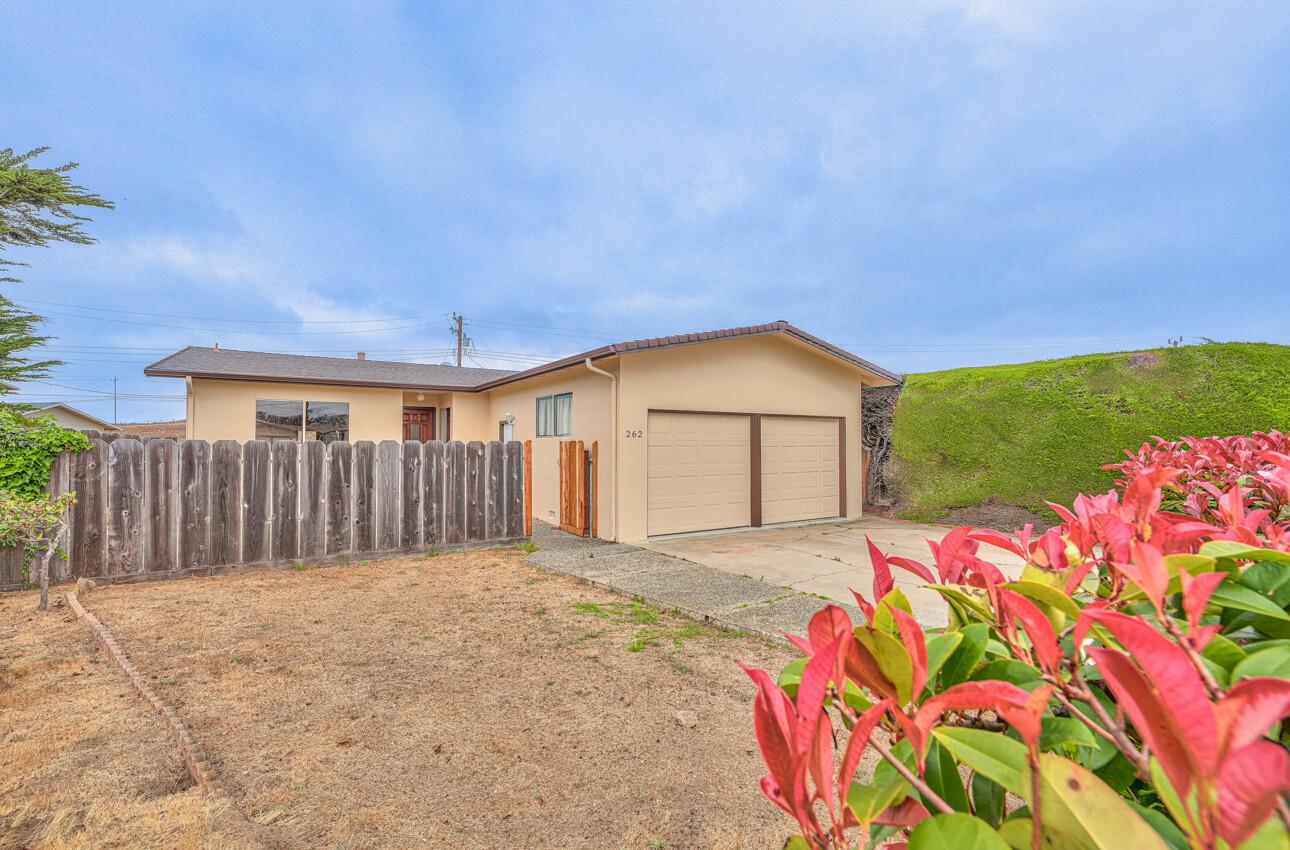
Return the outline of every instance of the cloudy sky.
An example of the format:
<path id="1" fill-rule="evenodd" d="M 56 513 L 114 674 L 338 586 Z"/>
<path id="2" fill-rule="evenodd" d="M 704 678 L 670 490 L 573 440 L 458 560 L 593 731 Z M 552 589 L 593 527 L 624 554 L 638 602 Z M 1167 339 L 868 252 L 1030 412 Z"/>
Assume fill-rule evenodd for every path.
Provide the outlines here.
<path id="1" fill-rule="evenodd" d="M 1 52 L 3 148 L 52 147 L 42 162 L 79 161 L 78 180 L 118 204 L 90 225 L 100 244 L 9 253 L 32 264 L 7 295 L 48 317 L 54 352 L 69 364 L 25 394 L 112 416 L 111 378 L 119 377 L 121 421 L 182 417 L 182 384 L 142 377 L 145 364 L 188 344 L 443 362 L 450 344 L 447 313 L 465 314 L 479 364 L 517 368 L 613 340 L 786 319 L 894 370 L 915 371 L 1160 345 L 1177 336 L 1290 342 L 1290 3 L 1009 3 L 941 1 L 890 3 L 299 3 L 28 4 Z"/>

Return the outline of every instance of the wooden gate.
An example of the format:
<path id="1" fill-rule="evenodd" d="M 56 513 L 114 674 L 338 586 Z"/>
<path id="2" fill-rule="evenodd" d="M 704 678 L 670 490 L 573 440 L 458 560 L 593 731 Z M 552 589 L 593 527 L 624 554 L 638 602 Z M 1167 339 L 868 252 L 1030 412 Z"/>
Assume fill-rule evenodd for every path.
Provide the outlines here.
<path id="1" fill-rule="evenodd" d="M 596 499 L 596 463 L 599 445 L 593 441 L 590 450 L 586 449 L 582 441 L 560 441 L 559 451 L 560 508 L 559 513 L 559 526 L 561 530 L 584 537 L 597 536 Z"/>

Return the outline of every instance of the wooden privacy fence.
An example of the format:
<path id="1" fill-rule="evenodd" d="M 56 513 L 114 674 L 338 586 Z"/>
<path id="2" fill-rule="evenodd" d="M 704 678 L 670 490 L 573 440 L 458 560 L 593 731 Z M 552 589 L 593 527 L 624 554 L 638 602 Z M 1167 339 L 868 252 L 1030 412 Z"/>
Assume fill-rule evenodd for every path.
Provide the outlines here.
<path id="1" fill-rule="evenodd" d="M 110 440 L 95 438 L 86 452 L 61 455 L 55 462 L 49 490 L 54 496 L 71 490 L 78 494 L 63 547 L 68 557 L 51 564 L 51 580 L 101 576 L 144 577 L 244 566 L 416 550 L 435 546 L 516 540 L 526 536 L 526 458 L 521 442 L 367 442 L 217 441 L 121 438 Z M 23 584 L 21 552 L 0 549 L 0 587 Z"/>
<path id="2" fill-rule="evenodd" d="M 598 443 L 593 441 L 589 450 L 582 441 L 569 440 L 559 442 L 560 500 L 559 529 L 580 536 L 598 536 L 596 504 L 596 497 L 598 462 Z"/>

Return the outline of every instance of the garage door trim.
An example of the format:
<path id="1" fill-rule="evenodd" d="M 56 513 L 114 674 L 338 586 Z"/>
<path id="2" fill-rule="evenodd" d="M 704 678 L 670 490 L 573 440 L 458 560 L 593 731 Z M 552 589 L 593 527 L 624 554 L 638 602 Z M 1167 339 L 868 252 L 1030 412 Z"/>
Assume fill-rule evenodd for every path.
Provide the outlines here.
<path id="1" fill-rule="evenodd" d="M 847 517 L 846 416 L 808 414 L 756 413 L 739 411 L 660 408 L 647 408 L 647 415 L 653 413 L 728 416 L 748 416 L 750 423 L 750 527 L 762 527 L 762 503 L 761 480 L 762 463 L 761 452 L 761 422 L 763 418 L 774 418 L 836 420 L 838 424 L 839 442 L 839 508 L 837 516 Z"/>

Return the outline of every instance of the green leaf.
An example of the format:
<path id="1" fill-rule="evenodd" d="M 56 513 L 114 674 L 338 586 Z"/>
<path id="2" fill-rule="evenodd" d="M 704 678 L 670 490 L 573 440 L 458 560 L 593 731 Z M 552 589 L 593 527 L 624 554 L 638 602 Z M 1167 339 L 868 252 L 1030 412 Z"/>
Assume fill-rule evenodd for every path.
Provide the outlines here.
<path id="1" fill-rule="evenodd" d="M 1217 604 L 1225 607 L 1259 614 L 1276 619 L 1290 621 L 1290 614 L 1266 597 L 1240 584 L 1225 581 L 1216 588 L 1211 597 L 1211 604 Z"/>
<path id="2" fill-rule="evenodd" d="M 811 850 L 808 842 L 800 835 L 793 835 L 787 840 L 783 846 L 783 850 Z"/>
<path id="3" fill-rule="evenodd" d="M 1079 617 L 1081 609 L 1077 602 L 1061 590 L 1035 581 L 1019 580 L 1006 583 L 1002 586 L 1014 591 L 1043 606 L 1051 607 L 1072 619 Z M 1053 624 L 1060 628 L 1060 624 Z"/>
<path id="4" fill-rule="evenodd" d="M 1287 850 L 1290 846 L 1290 835 L 1278 817 L 1274 815 L 1267 820 L 1252 836 L 1239 846 L 1239 850 Z"/>
<path id="5" fill-rule="evenodd" d="M 941 668 L 941 687 L 946 688 L 966 680 L 983 657 L 989 634 L 989 627 L 983 623 L 975 623 L 964 627 L 957 632 L 963 639 Z"/>
<path id="6" fill-rule="evenodd" d="M 810 659 L 803 657 L 789 662 L 781 671 L 777 679 L 777 683 L 790 697 L 795 698 L 798 686 L 805 667 Z"/>
<path id="7" fill-rule="evenodd" d="M 1095 774 L 1118 793 L 1124 795 L 1128 790 L 1137 776 L 1135 767 L 1114 745 L 1107 742 L 1108 746 L 1114 750 L 1113 757 L 1094 769 Z"/>
<path id="8" fill-rule="evenodd" d="M 1098 745 L 1093 733 L 1082 721 L 1072 717 L 1060 717 L 1046 716 L 1041 719 L 1040 749 L 1044 751 L 1057 752 L 1071 758 L 1075 755 L 1073 751 L 1081 747 L 1094 750 Z"/>
<path id="9" fill-rule="evenodd" d="M 1032 850 L 1032 822 L 1031 817 L 1011 817 L 999 827 L 999 834 L 1007 843 L 1012 850 Z"/>
<path id="10" fill-rule="evenodd" d="M 948 750 L 931 740 L 926 760 L 925 779 L 932 790 L 958 812 L 971 812 L 967 792 L 953 757 Z"/>
<path id="11" fill-rule="evenodd" d="M 969 678 L 974 681 L 997 680 L 1006 681 L 1029 690 L 1041 683 L 1041 674 L 1037 669 L 1015 659 L 1007 658 L 994 661 L 976 670 Z"/>
<path id="12" fill-rule="evenodd" d="M 1010 792 L 1023 797 L 1022 770 L 1026 757 L 1025 745 L 1003 734 L 979 729 L 945 726 L 937 726 L 932 731 L 933 738 L 948 750 L 956 759 L 997 783 Z"/>
<path id="13" fill-rule="evenodd" d="M 1263 595 L 1267 595 L 1287 585 L 1290 580 L 1290 570 L 1286 570 L 1283 565 L 1276 564 L 1266 561 L 1262 561 L 1248 566 L 1241 574 L 1240 583 Z"/>
<path id="14" fill-rule="evenodd" d="M 1231 672 L 1231 681 L 1234 683 L 1242 679 L 1263 676 L 1267 676 L 1284 679 L 1290 679 L 1290 647 L 1282 646 L 1276 646 L 1255 652 L 1236 665 Z"/>
<path id="15" fill-rule="evenodd" d="M 1232 669 L 1246 657 L 1247 652 L 1230 639 L 1222 635 L 1214 635 L 1204 649 L 1200 653 L 1202 657 L 1211 661 L 1230 673 Z"/>
<path id="16" fill-rule="evenodd" d="M 1125 800 L 1156 832 L 1172 850 L 1188 850 L 1189 845 L 1186 837 L 1182 831 L 1169 817 L 1159 810 L 1148 808 L 1131 799 Z"/>
<path id="17" fill-rule="evenodd" d="M 859 626 L 855 628 L 855 636 L 874 656 L 883 674 L 896 686 L 898 702 L 903 706 L 911 700 L 912 677 L 913 673 L 911 659 L 901 640 L 887 633 L 871 627 Z"/>
<path id="18" fill-rule="evenodd" d="M 959 631 L 948 631 L 928 637 L 926 645 L 927 665 L 927 681 L 929 686 L 933 685 L 941 668 L 954 653 L 963 641 L 963 633 Z"/>
<path id="19" fill-rule="evenodd" d="M 963 610 L 969 619 L 974 619 L 989 623 L 993 619 L 987 604 L 984 591 L 969 590 L 961 586 L 937 584 L 930 584 L 926 586 L 935 590 L 943 596 L 947 601 Z"/>
<path id="20" fill-rule="evenodd" d="M 1074 850 L 1168 850 L 1168 846 L 1158 833 L 1113 790 L 1090 771 L 1071 761 L 1050 753 L 1040 753 L 1040 813 L 1046 838 L 1054 848 L 1070 848 Z M 1021 795 L 1034 807 L 1030 786 L 1029 767 L 1025 765 L 1022 770 L 1025 793 Z"/>
<path id="21" fill-rule="evenodd" d="M 900 588 L 893 588 L 875 605 L 875 615 L 872 626 L 890 634 L 897 634 L 898 628 L 891 612 L 891 608 L 898 608 L 912 616 L 913 614 L 912 606 L 906 596 Z"/>
<path id="22" fill-rule="evenodd" d="M 1220 558 L 1270 562 L 1290 567 L 1290 553 L 1249 546 L 1238 541 L 1222 540 L 1207 541 L 1200 547 L 1199 554 L 1215 558 Z"/>
<path id="23" fill-rule="evenodd" d="M 868 784 L 853 781 L 846 796 L 847 805 L 861 824 L 870 823 L 887 808 L 895 804 L 906 796 L 910 787 L 907 782 L 897 776 L 895 779 L 880 784 L 876 783 Z"/>
<path id="24" fill-rule="evenodd" d="M 1181 588 L 1181 583 L 1178 577 L 1179 570 L 1183 570 L 1193 575 L 1203 572 L 1214 571 L 1220 568 L 1215 558 L 1197 555 L 1181 553 L 1165 556 L 1163 560 L 1169 576 L 1166 594 L 1171 594 L 1179 592 Z M 1122 593 L 1120 598 L 1126 602 L 1145 597 L 1145 591 L 1131 583 L 1128 588 Z"/>
<path id="25" fill-rule="evenodd" d="M 1006 802 L 1006 793 L 1003 787 L 980 772 L 973 771 L 971 782 L 971 797 L 976 815 L 987 821 L 992 826 L 997 828 L 1001 824 Z"/>
<path id="26" fill-rule="evenodd" d="M 962 850 L 969 847 L 978 850 L 1009 850 L 1009 846 L 999 834 L 984 821 L 967 814 L 955 812 L 939 814 L 920 821 L 912 830 L 908 845 L 911 850 Z"/>

